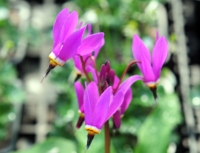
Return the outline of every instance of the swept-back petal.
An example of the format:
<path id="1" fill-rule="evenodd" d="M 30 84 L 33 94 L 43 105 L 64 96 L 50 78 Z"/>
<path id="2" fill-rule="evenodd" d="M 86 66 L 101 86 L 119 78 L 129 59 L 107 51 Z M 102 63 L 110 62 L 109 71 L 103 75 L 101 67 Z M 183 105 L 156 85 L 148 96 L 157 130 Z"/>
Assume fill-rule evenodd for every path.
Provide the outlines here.
<path id="1" fill-rule="evenodd" d="M 88 24 L 88 35 L 92 34 L 92 24 Z"/>
<path id="2" fill-rule="evenodd" d="M 138 75 L 133 75 L 135 76 L 132 76 L 125 80 L 119 87 L 116 93 L 117 94 L 118 92 L 122 92 L 125 96 L 126 93 L 129 89 L 133 83 L 139 80 L 140 80 L 144 79 L 142 77 Z"/>
<path id="3" fill-rule="evenodd" d="M 93 34 L 90 35 L 83 40 L 82 41 L 80 47 L 78 49 L 77 54 L 82 55 L 80 56 L 86 55 L 92 52 L 92 51 L 96 51 L 94 50 L 100 45 L 98 44 L 102 43 L 102 40 L 104 36 L 104 33 L 100 32 L 99 33 Z"/>
<path id="4" fill-rule="evenodd" d="M 130 103 L 132 99 L 132 91 L 130 87 L 124 96 L 124 100 L 121 106 L 121 114 L 124 114 L 130 104 Z"/>
<path id="5" fill-rule="evenodd" d="M 74 57 L 76 53 L 78 48 L 81 43 L 81 39 L 83 34 L 85 30 L 85 27 L 83 27 L 72 34 L 67 38 L 59 54 L 60 55 L 58 55 L 61 60 L 65 61 L 73 57 L 73 55 Z"/>
<path id="6" fill-rule="evenodd" d="M 117 89 L 115 88 L 117 87 L 120 80 L 116 75 L 114 79 L 113 89 Z"/>
<path id="7" fill-rule="evenodd" d="M 99 129 L 101 129 L 103 125 L 106 121 L 107 117 L 106 119 L 108 113 L 109 107 L 110 102 L 113 100 L 112 88 L 110 87 L 108 87 L 101 95 L 96 105 L 95 109 L 94 120 L 93 125 Z"/>
<path id="8" fill-rule="evenodd" d="M 153 70 L 153 69 L 150 62 L 145 58 L 146 57 L 142 55 L 141 58 L 141 70 L 143 74 L 144 78 L 144 82 L 155 82 L 156 80 Z"/>
<path id="9" fill-rule="evenodd" d="M 95 49 L 94 54 L 95 59 L 97 57 L 100 50 L 104 44 L 105 42 L 104 37 L 101 41 L 101 42 L 97 48 Z"/>
<path id="10" fill-rule="evenodd" d="M 113 99 L 110 103 L 109 105 L 109 109 L 106 119 L 107 117 L 107 120 L 119 109 L 124 99 L 124 94 L 121 92 L 120 92 L 116 94 Z"/>
<path id="11" fill-rule="evenodd" d="M 60 54 L 61 47 L 61 43 L 58 43 L 57 46 L 54 47 L 52 52 L 53 52 L 55 56 L 58 56 L 59 52 Z"/>
<path id="12" fill-rule="evenodd" d="M 53 26 L 53 35 L 54 43 L 54 47 L 58 45 L 57 44 L 60 42 L 60 36 L 62 28 L 70 13 L 67 8 L 63 8 L 65 9 L 61 10 L 57 16 Z"/>
<path id="13" fill-rule="evenodd" d="M 142 55 L 146 57 L 145 58 L 149 61 L 149 63 L 151 62 L 151 58 L 149 50 L 147 48 L 143 42 L 138 35 L 135 34 L 133 38 L 132 48 L 132 52 L 135 60 L 143 61 L 142 60 Z M 141 71 L 141 63 L 137 63 L 137 64 Z"/>
<path id="14" fill-rule="evenodd" d="M 85 123 L 91 125 L 93 122 L 93 118 L 95 117 L 94 112 L 96 107 L 96 103 L 97 103 L 99 97 L 98 88 L 95 82 L 92 82 L 88 85 L 87 86 L 84 93 L 84 105 L 85 119 Z"/>
<path id="15" fill-rule="evenodd" d="M 68 17 L 63 26 L 62 29 L 60 38 L 61 42 L 64 42 L 68 36 L 74 32 L 78 23 L 78 13 L 75 11 L 73 11 Z"/>
<path id="16" fill-rule="evenodd" d="M 152 62 L 153 70 L 156 78 L 157 80 L 160 76 L 160 72 L 163 65 L 168 55 L 168 44 L 165 38 L 163 36 L 159 38 L 156 43 L 153 50 L 152 58 Z"/>
<path id="17" fill-rule="evenodd" d="M 77 69 L 81 72 L 82 72 L 82 66 L 81 62 L 80 57 L 75 55 L 73 58 L 74 64 Z"/>
<path id="18" fill-rule="evenodd" d="M 82 111 L 83 107 L 82 109 L 83 105 L 84 91 L 84 89 L 81 83 L 79 82 L 75 82 L 74 85 L 77 98 L 78 102 L 79 109 L 81 109 Z"/>
<path id="19" fill-rule="evenodd" d="M 113 115 L 113 122 L 114 120 L 115 127 L 119 129 L 121 124 L 121 113 L 118 109 Z"/>

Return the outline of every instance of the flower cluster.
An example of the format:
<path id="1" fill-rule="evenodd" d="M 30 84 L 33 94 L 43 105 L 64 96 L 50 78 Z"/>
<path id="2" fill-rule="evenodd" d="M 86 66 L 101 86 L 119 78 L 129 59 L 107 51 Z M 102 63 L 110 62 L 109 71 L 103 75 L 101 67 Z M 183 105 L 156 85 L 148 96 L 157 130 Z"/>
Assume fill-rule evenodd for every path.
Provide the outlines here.
<path id="1" fill-rule="evenodd" d="M 151 55 L 148 49 L 138 35 L 133 36 L 132 52 L 135 60 L 131 61 L 120 78 L 115 73 L 111 66 L 110 62 L 108 61 L 102 65 L 100 70 L 98 70 L 95 61 L 101 48 L 104 44 L 104 33 L 100 32 L 99 33 L 91 34 L 92 26 L 89 24 L 82 26 L 82 22 L 78 24 L 78 15 L 75 11 L 71 13 L 65 8 L 57 15 L 53 28 L 53 35 L 54 43 L 52 51 L 49 56 L 50 60 L 49 68 L 47 70 L 45 77 L 49 72 L 52 69 L 56 66 L 62 66 L 68 59 L 73 59 L 75 67 L 79 72 L 79 77 L 75 80 L 74 85 L 78 103 L 80 116 L 76 126 L 78 129 L 85 121 L 85 128 L 88 132 L 87 148 L 89 147 L 95 135 L 100 133 L 101 130 L 105 123 L 112 117 L 115 128 L 120 128 L 121 118 L 124 114 L 132 100 L 132 92 L 131 87 L 133 83 L 140 80 L 152 90 L 155 100 L 157 98 L 156 91 L 156 87 L 158 83 L 162 67 L 167 57 L 168 51 L 168 45 L 166 39 L 157 35 L 157 37 L 155 45 Z M 143 76 L 137 75 L 132 75 L 124 81 L 122 81 L 127 71 L 133 64 L 137 64 Z M 88 80 L 83 84 L 77 79 L 81 76 L 84 76 Z"/>

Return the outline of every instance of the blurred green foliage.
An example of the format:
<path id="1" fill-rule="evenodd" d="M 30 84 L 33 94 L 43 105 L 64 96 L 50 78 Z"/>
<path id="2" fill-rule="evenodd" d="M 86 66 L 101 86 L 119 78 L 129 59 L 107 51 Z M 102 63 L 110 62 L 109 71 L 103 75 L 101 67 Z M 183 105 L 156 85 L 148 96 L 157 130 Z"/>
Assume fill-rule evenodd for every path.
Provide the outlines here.
<path id="1" fill-rule="evenodd" d="M 7 6 L 7 2 L 2 0 L 0 3 L 0 142 L 4 140 L 8 141 L 8 140 L 11 136 L 11 130 L 10 123 L 12 123 L 15 119 L 16 115 L 16 111 L 14 105 L 16 103 L 23 102 L 25 97 L 25 94 L 21 87 L 21 82 L 17 79 L 17 75 L 16 70 L 14 66 L 10 61 L 17 44 L 19 36 L 16 26 L 12 25 L 8 19 L 8 17 L 9 11 Z"/>
<path id="2" fill-rule="evenodd" d="M 31 153 L 45 153 L 49 152 L 50 153 L 50 152 L 57 153 L 72 153 L 77 151 L 75 146 L 73 142 L 73 141 L 68 140 L 61 138 L 55 137 L 53 137 L 44 142 L 40 144 L 36 145 L 29 150 L 28 152 Z M 20 151 L 17 153 L 27 153 L 27 151 Z"/>
<path id="3" fill-rule="evenodd" d="M 10 63 L 6 61 L 1 60 L 0 63 L 0 141 L 4 139 L 6 139 L 10 132 L 10 128 L 8 128 L 10 123 L 14 121 L 15 117 L 14 118 L 11 116 L 16 116 L 16 111 L 14 108 L 14 103 L 24 102 L 25 94 L 21 87 L 19 80 L 17 80 L 17 77 L 16 72 L 14 66 Z"/>

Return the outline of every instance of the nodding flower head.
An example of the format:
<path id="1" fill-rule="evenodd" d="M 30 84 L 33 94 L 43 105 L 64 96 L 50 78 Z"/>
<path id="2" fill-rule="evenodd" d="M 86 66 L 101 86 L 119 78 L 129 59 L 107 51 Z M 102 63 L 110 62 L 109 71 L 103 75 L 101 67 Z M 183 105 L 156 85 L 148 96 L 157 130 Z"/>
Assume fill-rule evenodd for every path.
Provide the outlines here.
<path id="1" fill-rule="evenodd" d="M 83 59 L 86 71 L 86 72 L 90 72 L 90 67 L 94 67 L 94 62 L 93 60 L 95 60 L 97 57 L 100 50 L 104 44 L 104 38 L 102 38 L 102 40 L 98 42 L 96 42 L 97 46 L 94 46 L 94 51 L 91 52 L 91 53 L 84 55 L 82 55 L 82 59 Z M 74 64 L 77 70 L 82 74 L 84 74 L 83 69 L 83 64 L 80 58 L 80 55 L 76 54 L 77 55 L 73 57 Z M 78 51 L 80 51 L 81 48 L 84 48 L 82 47 L 78 49 L 80 50 Z M 91 58 L 92 58 L 94 59 L 92 60 Z"/>
<path id="2" fill-rule="evenodd" d="M 90 82 L 92 83 L 88 84 L 85 90 L 84 95 L 84 102 L 85 122 L 85 128 L 88 132 L 88 134 L 87 149 L 88 149 L 95 134 L 99 134 L 104 124 L 118 109 L 121 105 L 124 97 L 122 92 L 120 92 L 114 96 L 113 95 L 112 91 L 112 87 L 109 87 L 99 96 L 98 88 L 95 82 Z"/>
<path id="3" fill-rule="evenodd" d="M 114 129 L 119 128 L 120 128 L 121 122 L 121 118 L 124 114 L 125 112 L 128 108 L 132 100 L 132 92 L 131 88 L 132 84 L 139 80 L 142 80 L 142 77 L 138 75 L 133 75 L 135 76 L 132 76 L 128 78 L 121 84 L 120 85 L 116 91 L 115 95 L 116 94 L 119 94 L 117 93 L 122 92 L 124 96 L 124 99 L 121 105 L 118 110 L 117 110 L 113 116 Z M 115 82 L 114 85 L 115 87 L 117 83 L 118 85 L 119 80 L 116 76 L 115 78 Z"/>
<path id="4" fill-rule="evenodd" d="M 78 27 L 78 13 L 74 10 L 71 14 L 66 7 L 62 11 L 60 11 L 56 18 L 55 22 L 53 26 L 53 40 L 54 42 L 52 51 L 49 55 L 50 61 L 49 67 L 46 72 L 44 78 L 47 76 L 51 69 L 52 69 L 56 66 L 60 66 L 64 65 L 65 62 L 71 58 L 72 58 L 77 54 L 82 56 L 90 53 L 96 49 L 102 40 L 105 34 L 101 32 L 93 34 L 88 35 L 85 37 L 83 37 L 85 31 L 88 26 Z"/>
<path id="5" fill-rule="evenodd" d="M 80 128 L 84 120 L 84 108 L 83 104 L 84 96 L 84 89 L 81 83 L 79 82 L 75 82 L 74 85 L 77 98 L 79 110 L 78 109 L 79 116 L 78 123 L 77 121 L 76 127 L 79 128 Z"/>
<path id="6" fill-rule="evenodd" d="M 152 55 L 138 35 L 134 35 L 133 39 L 132 50 L 133 55 L 135 59 L 140 61 L 141 62 L 137 63 L 138 66 L 143 75 L 143 81 L 146 85 L 151 88 L 154 94 L 154 97 L 158 97 L 156 95 L 156 87 L 158 83 L 158 79 L 159 80 L 162 67 L 168 55 L 168 45 L 167 41 L 164 36 L 160 37 L 159 36 L 157 32 L 156 38 L 156 42 L 152 52 Z"/>

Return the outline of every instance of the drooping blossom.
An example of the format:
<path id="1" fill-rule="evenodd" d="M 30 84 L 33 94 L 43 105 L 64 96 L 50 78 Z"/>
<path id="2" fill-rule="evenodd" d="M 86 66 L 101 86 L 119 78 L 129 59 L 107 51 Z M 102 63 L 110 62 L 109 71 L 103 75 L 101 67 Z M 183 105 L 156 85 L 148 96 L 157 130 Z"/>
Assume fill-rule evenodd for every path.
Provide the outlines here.
<path id="1" fill-rule="evenodd" d="M 133 75 L 135 76 L 132 76 L 126 79 L 118 88 L 115 94 L 119 94 L 117 93 L 122 92 L 124 94 L 124 98 L 123 102 L 119 108 L 114 114 L 113 116 L 114 128 L 119 128 L 121 124 L 121 118 L 124 114 L 130 104 L 130 103 L 132 100 L 132 91 L 130 87 L 132 86 L 132 84 L 139 80 L 142 80 L 142 77 L 138 75 Z M 119 79 L 116 77 L 115 76 L 114 86 L 114 90 L 119 82 Z"/>
<path id="2" fill-rule="evenodd" d="M 93 61 L 94 59 L 95 61 L 97 57 L 100 50 L 104 44 L 104 38 L 101 38 L 103 39 L 99 42 L 98 46 L 96 46 L 95 50 L 92 52 L 83 56 L 82 57 L 85 65 L 85 69 L 87 73 L 91 72 L 91 71 L 90 67 L 94 67 L 94 61 Z M 81 56 L 77 54 L 76 57 L 75 55 L 73 59 L 74 63 L 74 64 L 76 68 L 79 72 L 79 73 L 84 74 L 83 67 L 80 57 Z M 92 55 L 93 57 L 93 60 L 91 59 Z"/>
<path id="3" fill-rule="evenodd" d="M 96 74 L 93 70 L 92 73 L 95 83 L 99 85 L 102 91 L 103 91 L 109 87 L 110 86 L 112 86 L 113 92 L 115 92 L 115 94 L 118 94 L 119 92 L 123 92 L 124 98 L 122 104 L 114 114 L 113 116 L 114 128 L 119 128 L 121 123 L 121 116 L 123 116 L 130 103 L 132 99 L 132 92 L 131 88 L 130 88 L 133 83 L 139 80 L 142 80 L 142 77 L 138 75 L 133 75 L 135 76 L 130 77 L 126 80 L 118 87 L 119 82 L 120 84 L 120 79 L 116 76 L 115 72 L 112 68 L 111 70 L 110 62 L 108 61 L 103 64 L 102 65 L 99 74 L 99 80 L 97 79 Z"/>
<path id="4" fill-rule="evenodd" d="M 108 87 L 99 97 L 98 87 L 95 82 L 92 82 L 87 85 L 87 86 L 84 93 L 84 102 L 85 122 L 85 128 L 88 132 L 88 135 L 87 148 L 89 147 L 95 134 L 99 134 L 104 124 L 117 110 L 121 105 L 124 97 L 122 92 L 120 92 L 114 96 L 113 95 L 112 91 L 112 87 Z"/>
<path id="5" fill-rule="evenodd" d="M 77 129 L 78 127 L 79 129 L 82 124 L 84 120 L 84 105 L 83 107 L 84 99 L 84 89 L 81 83 L 79 82 L 75 82 L 74 85 L 77 98 L 79 110 L 78 109 L 79 114 L 79 118 L 77 123 L 76 125 Z"/>
<path id="6" fill-rule="evenodd" d="M 52 31 L 53 37 L 53 47 L 52 51 L 49 55 L 50 60 L 50 64 L 53 66 L 57 66 L 57 65 L 61 66 L 69 59 L 75 55 L 79 46 L 80 46 L 82 37 L 84 32 L 86 28 L 86 26 L 78 29 L 76 29 L 78 22 L 78 13 L 75 11 L 74 10 L 71 14 L 66 7 L 63 10 L 59 12 L 54 23 Z"/>
<path id="7" fill-rule="evenodd" d="M 86 37 L 83 37 L 84 32 L 87 27 L 87 25 L 82 27 L 77 27 L 78 23 L 78 13 L 74 10 L 71 14 L 66 7 L 57 15 L 53 28 L 53 40 L 54 42 L 52 51 L 49 56 L 50 60 L 49 68 L 47 70 L 45 76 L 45 78 L 50 71 L 52 69 L 56 66 L 61 66 L 68 60 L 74 57 L 76 54 L 81 55 L 85 55 L 95 50 L 95 49 L 104 37 L 104 33 L 100 32 L 95 34 L 92 34 Z"/>
<path id="8" fill-rule="evenodd" d="M 77 54 L 77 55 L 73 57 L 74 64 L 76 69 L 77 69 L 78 73 L 77 71 L 77 76 L 75 80 L 76 82 L 83 74 L 84 76 L 84 73 L 88 73 L 91 72 L 93 73 L 95 71 L 94 68 L 94 62 L 96 59 L 100 50 L 104 44 L 104 38 L 102 38 L 102 40 L 98 43 L 100 44 L 96 43 L 96 45 L 97 45 L 95 49 L 93 50 L 95 51 L 90 52 L 90 53 L 83 56 L 81 56 L 83 61 L 81 61 L 80 55 Z M 88 31 L 87 36 L 91 35 L 92 33 L 92 25 L 90 24 L 88 24 Z M 85 72 L 84 72 L 84 68 L 86 68 L 85 69 Z M 85 67 L 83 68 L 83 66 Z M 83 63 L 84 61 L 84 64 Z"/>
<path id="9" fill-rule="evenodd" d="M 139 60 L 141 62 L 137 63 L 137 64 L 139 68 L 143 75 L 143 82 L 153 91 L 154 97 L 155 98 L 157 98 L 156 91 L 156 87 L 158 83 L 160 77 L 161 69 L 168 55 L 168 45 L 167 41 L 164 36 L 160 37 L 158 36 L 158 32 L 157 34 L 157 39 L 155 45 L 151 54 L 143 42 L 138 35 L 134 35 L 133 39 L 132 50 L 133 55 L 135 60 Z"/>

